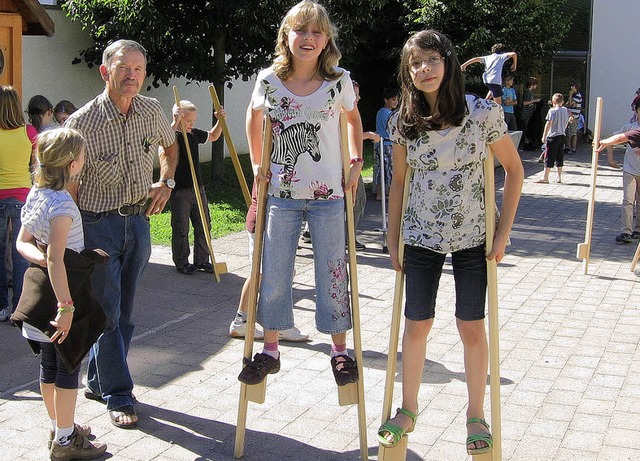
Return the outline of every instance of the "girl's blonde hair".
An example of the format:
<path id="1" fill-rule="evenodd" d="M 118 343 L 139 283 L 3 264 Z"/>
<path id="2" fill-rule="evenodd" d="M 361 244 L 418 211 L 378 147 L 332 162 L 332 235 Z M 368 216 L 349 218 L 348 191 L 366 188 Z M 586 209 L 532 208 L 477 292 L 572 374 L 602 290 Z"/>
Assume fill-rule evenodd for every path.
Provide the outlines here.
<path id="1" fill-rule="evenodd" d="M 86 143 L 83 137 L 78 131 L 67 128 L 58 128 L 45 131 L 38 135 L 36 149 L 38 164 L 34 174 L 34 182 L 37 186 L 57 190 L 62 190 L 67 186 L 70 180 L 70 165 L 73 160 L 77 160 L 79 155 L 86 147 Z"/>
<path id="2" fill-rule="evenodd" d="M 323 80 L 337 80 L 343 73 L 335 69 L 342 55 L 336 45 L 337 29 L 332 23 L 325 8 L 314 0 L 303 0 L 290 9 L 281 22 L 276 42 L 275 57 L 273 65 L 274 71 L 278 78 L 285 81 L 293 71 L 292 55 L 288 45 L 288 35 L 290 31 L 305 27 L 310 24 L 318 27 L 320 31 L 328 36 L 328 43 L 319 56 L 317 66 L 317 72 Z"/>
<path id="3" fill-rule="evenodd" d="M 21 111 L 21 105 L 18 93 L 14 87 L 10 86 L 0 86 L 0 129 L 5 130 L 11 130 L 25 125 L 24 117 Z"/>

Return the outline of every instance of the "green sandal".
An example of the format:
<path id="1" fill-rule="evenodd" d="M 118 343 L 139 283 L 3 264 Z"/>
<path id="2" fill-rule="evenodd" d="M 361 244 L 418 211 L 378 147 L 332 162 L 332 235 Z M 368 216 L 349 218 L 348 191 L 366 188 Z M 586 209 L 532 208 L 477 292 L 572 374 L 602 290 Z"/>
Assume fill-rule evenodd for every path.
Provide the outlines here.
<path id="1" fill-rule="evenodd" d="M 394 424 L 390 423 L 390 421 L 385 422 L 378 430 L 377 437 L 379 443 L 388 448 L 396 447 L 404 435 L 414 431 L 417 415 L 408 410 L 402 408 L 398 408 L 396 413 L 401 413 L 409 417 L 412 421 L 411 426 L 406 430 Z M 393 441 L 391 442 L 385 437 L 390 433 L 393 437 Z"/>
<path id="2" fill-rule="evenodd" d="M 493 443 L 492 436 L 490 433 L 484 433 L 480 434 L 469 434 L 466 440 L 467 448 L 467 453 L 470 455 L 478 455 L 486 453 L 491 451 Z M 488 430 L 490 429 L 489 425 L 484 419 L 478 418 L 469 418 L 466 424 L 480 423 Z M 470 444 L 474 444 L 477 442 L 483 442 L 487 444 L 487 447 L 469 449 L 468 447 Z"/>

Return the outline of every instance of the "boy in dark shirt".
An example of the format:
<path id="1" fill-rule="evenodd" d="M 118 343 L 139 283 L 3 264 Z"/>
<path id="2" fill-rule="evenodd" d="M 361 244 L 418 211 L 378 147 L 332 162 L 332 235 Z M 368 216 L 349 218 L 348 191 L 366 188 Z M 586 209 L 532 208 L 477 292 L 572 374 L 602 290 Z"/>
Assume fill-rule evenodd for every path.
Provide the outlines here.
<path id="1" fill-rule="evenodd" d="M 205 190 L 202 182 L 199 158 L 198 145 L 210 141 L 216 141 L 221 134 L 222 128 L 219 121 L 208 132 L 193 127 L 197 118 L 197 107 L 189 101 L 181 100 L 179 106 L 173 105 L 173 121 L 171 127 L 176 131 L 179 153 L 178 163 L 175 174 L 175 184 L 171 196 L 172 255 L 177 271 L 188 276 L 199 270 L 208 273 L 214 273 L 213 265 L 208 261 L 210 256 L 196 199 L 187 150 L 184 141 L 181 124 L 183 124 L 186 131 L 201 198 L 204 205 L 208 227 L 205 232 L 210 232 L 210 219 Z M 188 235 L 189 231 L 189 219 L 194 227 L 194 265 L 188 262 L 190 251 Z M 222 109 L 214 114 L 218 119 L 226 117 L 226 112 Z"/>

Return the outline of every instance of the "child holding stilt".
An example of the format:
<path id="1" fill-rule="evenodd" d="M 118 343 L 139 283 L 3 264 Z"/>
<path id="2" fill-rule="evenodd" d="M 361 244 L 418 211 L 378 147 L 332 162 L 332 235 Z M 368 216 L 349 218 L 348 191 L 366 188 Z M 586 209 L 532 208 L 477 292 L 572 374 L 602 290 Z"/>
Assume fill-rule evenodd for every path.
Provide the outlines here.
<path id="1" fill-rule="evenodd" d="M 640 125 L 637 117 L 640 112 L 640 96 L 635 96 L 632 103 L 634 114 L 634 121 L 626 124 L 615 132 L 613 136 L 600 141 L 599 151 L 606 147 L 608 156 L 609 164 L 615 164 L 613 157 L 613 145 L 628 142 L 624 155 L 622 181 L 623 185 L 623 196 L 621 212 L 621 234 L 615 237 L 615 242 L 628 244 L 640 238 L 640 150 L 637 145 L 632 145 L 630 138 L 627 134 L 639 129 Z"/>
<path id="2" fill-rule="evenodd" d="M 339 117 L 342 110 L 347 117 L 351 166 L 344 188 L 352 188 L 354 197 L 362 165 L 362 126 L 349 73 L 337 66 L 341 55 L 336 45 L 336 31 L 324 7 L 312 0 L 303 0 L 288 11 L 279 28 L 273 66 L 259 73 L 247 115 L 247 132 L 251 157 L 257 181 L 269 182 L 259 302 L 257 319 L 264 329 L 264 348 L 240 373 L 239 380 L 247 384 L 261 383 L 268 374 L 277 373 L 280 368 L 278 332 L 293 327 L 292 283 L 296 251 L 303 217 L 308 221 L 312 238 L 316 288 L 316 325 L 319 332 L 332 335 L 331 364 L 337 384 L 342 385 L 358 381 L 357 363 L 348 355 L 346 348 L 346 332 L 352 327 L 348 292 L 347 261 L 345 255 L 344 197 L 342 164 L 339 130 Z M 265 113 L 272 119 L 273 147 L 272 152 L 262 152 L 263 117 Z M 270 155 L 271 165 L 270 174 L 265 176 L 259 170 L 262 155 Z"/>
<path id="3" fill-rule="evenodd" d="M 446 255 L 451 253 L 456 292 L 456 321 L 464 349 L 464 365 L 469 398 L 467 413 L 467 452 L 472 455 L 488 452 L 493 444 L 483 407 L 488 368 L 488 349 L 484 323 L 487 280 L 486 259 L 502 260 L 518 203 L 523 179 L 523 169 L 516 149 L 507 133 L 501 107 L 492 101 L 478 99 L 466 105 L 463 75 L 453 46 L 445 35 L 433 30 L 425 30 L 410 37 L 403 47 L 399 75 L 402 96 L 400 110 L 389 121 L 390 136 L 393 142 L 394 168 L 389 201 L 389 251 L 393 267 L 406 272 L 405 328 L 402 341 L 402 406 L 394 417 L 381 426 L 378 432 L 379 443 L 389 447 L 397 445 L 404 434 L 413 430 L 419 409 L 418 396 L 426 354 L 427 337 L 433 324 L 439 280 Z M 483 163 L 490 147 L 506 171 L 502 211 L 491 253 L 485 256 L 485 216 Z M 409 165 L 413 170 L 406 210 L 402 210 L 405 174 Z M 405 246 L 404 261 L 398 261 L 399 239 L 401 235 Z"/>
<path id="4" fill-rule="evenodd" d="M 38 166 L 35 173 L 35 184 L 28 196 L 22 211 L 22 225 L 18 237 L 17 247 L 22 256 L 34 265 L 44 268 L 49 281 L 40 286 L 36 296 L 34 284 L 43 269 L 28 269 L 25 275 L 25 292 L 12 319 L 21 326 L 23 336 L 36 346 L 41 354 L 40 385 L 43 400 L 51 420 L 50 459 L 54 461 L 97 458 L 106 451 L 106 444 L 88 441 L 92 429 L 88 426 L 80 426 L 74 422 L 80 362 L 106 325 L 106 319 L 90 289 L 90 273 L 80 252 L 84 250 L 84 237 L 80 213 L 67 188 L 71 177 L 76 175 L 83 169 L 85 154 L 85 140 L 76 130 L 62 128 L 42 132 L 38 135 L 37 148 Z M 100 315 L 91 320 L 92 309 L 98 309 Z M 43 306 L 41 300 L 48 301 L 50 296 L 50 304 Z M 97 250 L 103 259 L 107 255 Z M 77 327 L 76 316 L 81 323 Z M 78 327 L 85 330 L 78 333 Z"/>
<path id="5" fill-rule="evenodd" d="M 542 137 L 542 142 L 546 144 L 547 155 L 543 178 L 535 182 L 546 184 L 549 182 L 549 174 L 555 163 L 557 170 L 557 182 L 562 183 L 562 173 L 564 153 L 565 132 L 571 116 L 570 112 L 563 106 L 564 99 L 561 93 L 555 93 L 552 98 L 553 107 L 547 112 L 546 121 Z"/>
<path id="6" fill-rule="evenodd" d="M 172 110 L 173 116 L 172 129 L 176 131 L 176 139 L 178 143 L 179 158 L 175 173 L 175 179 L 164 180 L 168 187 L 172 189 L 170 201 L 171 205 L 172 257 L 177 271 L 182 274 L 190 275 L 197 271 L 202 271 L 208 273 L 214 273 L 213 265 L 209 261 L 210 256 L 205 233 L 210 231 L 211 226 L 208 205 L 205 188 L 202 180 L 198 146 L 209 141 L 217 141 L 222 131 L 219 119 L 227 116 L 223 108 L 218 112 L 214 113 L 218 121 L 210 130 L 204 131 L 194 127 L 199 109 L 191 101 L 181 100 L 178 107 L 175 103 Z M 202 222 L 194 189 L 194 185 L 187 150 L 182 132 L 183 126 L 186 133 L 201 200 L 204 206 L 207 229 L 203 228 Z M 189 220 L 193 226 L 194 238 L 193 265 L 188 262 L 190 250 L 189 245 Z"/>

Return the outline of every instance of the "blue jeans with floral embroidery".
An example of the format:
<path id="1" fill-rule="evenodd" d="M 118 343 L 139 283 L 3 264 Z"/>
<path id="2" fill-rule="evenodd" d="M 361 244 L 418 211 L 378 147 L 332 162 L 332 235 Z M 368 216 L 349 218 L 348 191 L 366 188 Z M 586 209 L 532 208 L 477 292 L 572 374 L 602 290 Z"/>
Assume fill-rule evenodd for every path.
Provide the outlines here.
<path id="1" fill-rule="evenodd" d="M 257 318 L 265 330 L 285 330 L 294 327 L 293 308 L 293 275 L 296 253 L 302 222 L 305 215 L 309 225 L 313 247 L 316 291 L 316 327 L 321 333 L 330 334 L 343 333 L 351 328 L 351 320 L 348 289 L 348 277 L 345 250 L 344 201 L 340 199 L 330 200 L 314 200 L 286 199 L 269 196 L 267 202 L 267 211 L 265 227 L 262 267 L 262 277 Z"/>

